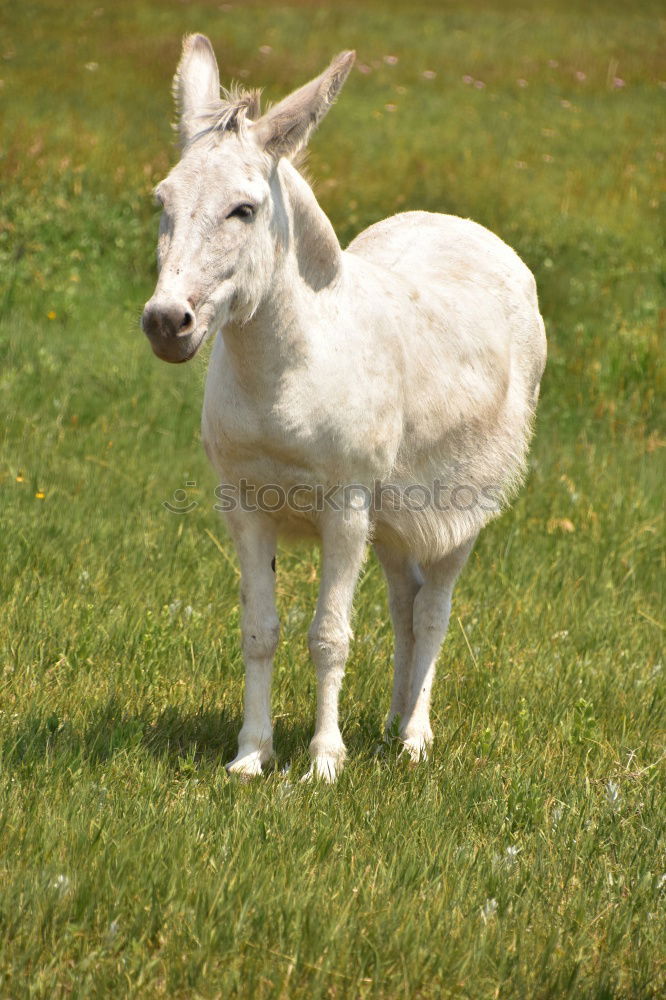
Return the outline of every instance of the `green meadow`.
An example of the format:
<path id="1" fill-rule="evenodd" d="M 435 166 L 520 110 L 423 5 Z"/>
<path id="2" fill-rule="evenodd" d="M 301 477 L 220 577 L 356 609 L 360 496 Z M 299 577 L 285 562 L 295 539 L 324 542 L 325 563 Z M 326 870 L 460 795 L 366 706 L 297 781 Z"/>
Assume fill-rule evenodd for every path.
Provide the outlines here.
<path id="1" fill-rule="evenodd" d="M 637 998 L 666 996 L 666 841 L 663 492 L 665 301 L 663 267 L 666 67 L 663 10 L 657 2 L 350 0 L 210 3 L 169 0 L 3 0 L 0 45 L 0 498 L 0 998 L 24 998 L 419 998 Z M 318 550 L 299 546 L 278 553 L 278 587 L 282 632 L 275 670 L 276 770 L 250 784 L 228 777 L 223 765 L 234 755 L 243 694 L 234 552 L 214 505 L 215 480 L 200 444 L 199 423 L 206 358 L 171 367 L 155 359 L 138 324 L 154 283 L 158 212 L 150 192 L 174 161 L 170 81 L 187 31 L 205 31 L 216 48 L 223 80 L 261 86 L 272 101 L 317 74 L 339 49 L 357 48 L 357 66 L 312 143 L 306 170 L 343 243 L 383 216 L 415 207 L 473 217 L 514 246 L 536 275 L 550 346 L 527 482 L 512 508 L 484 531 L 458 585 L 434 697 L 435 748 L 429 761 L 414 768 L 380 738 L 390 690 L 391 633 L 381 572 L 370 555 L 357 591 L 354 638 L 340 706 L 349 762 L 337 785 L 302 784 L 314 714 L 314 677 L 305 640 L 316 597 Z"/>

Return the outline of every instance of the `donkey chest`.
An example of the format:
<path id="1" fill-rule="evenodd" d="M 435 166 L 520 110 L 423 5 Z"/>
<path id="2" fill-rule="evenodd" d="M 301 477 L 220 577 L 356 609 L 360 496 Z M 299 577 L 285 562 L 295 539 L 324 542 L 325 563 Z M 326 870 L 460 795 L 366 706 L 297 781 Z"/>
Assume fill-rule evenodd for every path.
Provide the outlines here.
<path id="1" fill-rule="evenodd" d="M 315 471 L 318 434 L 316 430 L 280 420 L 278 414 L 259 410 L 236 401 L 228 406 L 207 403 L 204 407 L 202 422 L 202 436 L 206 450 L 214 464 L 231 477 L 265 481 L 289 475 L 292 470 L 302 475 L 309 471 Z"/>
<path id="2" fill-rule="evenodd" d="M 355 393 L 328 392 L 327 387 L 303 378 L 287 378 L 269 392 L 251 396 L 226 372 L 210 372 L 207 380 L 202 420 L 202 436 L 207 453 L 215 466 L 228 477 L 236 479 L 244 478 L 259 482 L 279 482 L 287 486 L 295 482 L 321 483 L 371 479 L 382 475 L 391 464 L 398 446 L 397 414 L 388 412 L 389 407 L 381 407 L 376 414 L 370 401 L 355 400 Z"/>

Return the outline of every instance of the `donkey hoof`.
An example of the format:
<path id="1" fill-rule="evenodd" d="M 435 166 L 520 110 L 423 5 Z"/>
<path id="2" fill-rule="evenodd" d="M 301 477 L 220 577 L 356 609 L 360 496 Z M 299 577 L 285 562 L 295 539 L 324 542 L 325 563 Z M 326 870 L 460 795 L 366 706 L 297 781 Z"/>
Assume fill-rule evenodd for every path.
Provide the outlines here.
<path id="1" fill-rule="evenodd" d="M 402 746 L 401 753 L 406 755 L 409 759 L 409 763 L 416 764 L 422 761 L 427 761 L 432 740 L 432 736 L 427 734 L 419 734 L 409 737 L 405 737 L 401 739 Z"/>
<path id="2" fill-rule="evenodd" d="M 265 756 L 259 750 L 245 754 L 240 754 L 232 761 L 226 765 L 227 772 L 231 775 L 236 775 L 246 780 L 262 775 L 263 771 L 270 763 L 273 755 Z"/>
<path id="3" fill-rule="evenodd" d="M 313 758 L 309 771 L 300 779 L 304 782 L 309 782 L 320 780 L 330 784 L 334 782 L 339 774 L 343 767 L 343 760 L 340 756 L 323 755 L 319 755 Z"/>

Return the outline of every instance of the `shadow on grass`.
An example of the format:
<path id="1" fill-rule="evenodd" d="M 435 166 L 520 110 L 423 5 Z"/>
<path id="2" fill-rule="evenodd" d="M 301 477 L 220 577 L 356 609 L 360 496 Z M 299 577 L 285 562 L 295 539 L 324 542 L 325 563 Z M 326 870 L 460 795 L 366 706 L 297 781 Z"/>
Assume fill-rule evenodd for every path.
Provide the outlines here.
<path id="1" fill-rule="evenodd" d="M 154 756 L 177 765 L 182 758 L 217 758 L 222 764 L 232 751 L 240 722 L 238 718 L 224 710 L 208 710 L 186 711 L 176 706 L 169 707 L 154 718 L 151 706 L 146 705 L 131 713 L 124 710 L 116 699 L 111 699 L 93 711 L 87 724 L 79 727 L 54 713 L 48 716 L 35 714 L 16 722 L 12 732 L 6 735 L 0 744 L 4 766 L 27 766 L 48 758 L 72 757 L 94 764 L 103 763 L 120 753 L 145 750 Z"/>
<path id="2" fill-rule="evenodd" d="M 127 713 L 116 699 L 111 699 L 94 711 L 88 724 L 79 728 L 54 713 L 48 716 L 35 714 L 16 722 L 12 732 L 6 734 L 0 743 L 3 767 L 29 767 L 42 761 L 56 758 L 83 761 L 93 765 L 102 764 L 119 754 L 145 751 L 177 770 L 186 759 L 190 763 L 202 762 L 222 766 L 234 757 L 242 718 L 224 709 L 203 709 L 189 711 L 177 706 L 169 706 L 154 719 L 150 704 L 143 706 L 133 713 Z M 275 726 L 275 746 L 278 766 L 282 766 L 293 759 L 306 754 L 312 731 L 312 723 L 278 719 Z M 370 755 L 375 751 L 380 733 L 379 720 L 372 712 L 348 721 L 346 740 L 349 753 L 354 756 Z"/>

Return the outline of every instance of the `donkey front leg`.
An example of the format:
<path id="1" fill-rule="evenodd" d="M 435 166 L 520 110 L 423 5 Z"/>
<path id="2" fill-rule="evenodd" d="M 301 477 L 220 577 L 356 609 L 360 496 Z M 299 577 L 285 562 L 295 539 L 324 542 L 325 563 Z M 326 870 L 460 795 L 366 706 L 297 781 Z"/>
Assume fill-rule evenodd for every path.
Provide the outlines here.
<path id="1" fill-rule="evenodd" d="M 247 777 L 258 775 L 273 756 L 272 727 L 270 705 L 273 658 L 278 644 L 279 624 L 275 604 L 275 575 L 276 531 L 271 521 L 264 514 L 237 511 L 226 516 L 238 554 L 241 572 L 241 586 L 240 590 L 242 646 L 246 673 L 244 701 L 244 720 L 239 736 L 237 757 L 227 765 L 227 771 Z"/>
<path id="2" fill-rule="evenodd" d="M 312 764 L 306 778 L 320 777 L 329 782 L 335 779 L 344 762 L 345 750 L 338 724 L 338 701 L 351 635 L 350 621 L 354 591 L 364 558 L 368 527 L 367 511 L 347 510 L 343 514 L 327 512 L 322 527 L 322 561 L 320 589 L 315 617 L 309 632 L 309 649 L 317 672 L 317 706 L 315 732 L 310 745 Z"/>

